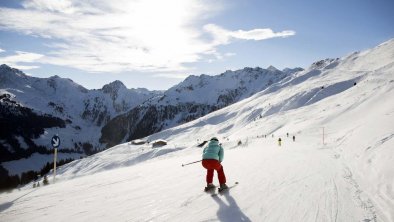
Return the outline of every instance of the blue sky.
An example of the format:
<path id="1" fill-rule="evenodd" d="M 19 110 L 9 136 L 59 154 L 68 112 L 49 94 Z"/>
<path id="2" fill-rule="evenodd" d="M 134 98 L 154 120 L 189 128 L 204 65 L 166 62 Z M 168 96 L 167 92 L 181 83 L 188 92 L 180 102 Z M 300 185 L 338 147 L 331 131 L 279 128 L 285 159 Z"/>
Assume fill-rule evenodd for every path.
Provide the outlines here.
<path id="1" fill-rule="evenodd" d="M 394 0 L 333 0 L 327 1 L 297 0 L 219 0 L 215 1 L 203 0 L 119 0 L 115 1 L 107 0 L 84 1 L 74 0 L 0 0 L 0 62 L 22 70 L 27 74 L 38 77 L 47 77 L 55 75 L 71 79 L 89 89 L 100 88 L 105 84 L 115 80 L 120 80 L 129 88 L 167 89 L 180 82 L 189 75 L 212 74 L 219 74 L 225 71 L 259 66 L 263 68 L 272 65 L 280 69 L 288 67 L 307 67 L 318 59 L 341 57 L 353 52 L 373 47 L 394 37 Z"/>

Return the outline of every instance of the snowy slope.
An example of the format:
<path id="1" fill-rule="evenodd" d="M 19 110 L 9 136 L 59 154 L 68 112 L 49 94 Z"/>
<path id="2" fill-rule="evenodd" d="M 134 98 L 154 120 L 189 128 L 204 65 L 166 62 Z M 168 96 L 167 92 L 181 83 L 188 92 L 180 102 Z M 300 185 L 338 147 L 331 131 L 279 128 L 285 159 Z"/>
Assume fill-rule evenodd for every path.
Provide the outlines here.
<path id="1" fill-rule="evenodd" d="M 114 118 L 103 127 L 100 142 L 105 144 L 109 147 L 128 141 L 145 137 L 152 134 L 196 119 L 209 113 L 235 103 L 267 88 L 274 84 L 290 77 L 303 69 L 299 68 L 291 69 L 286 69 L 281 71 L 272 66 L 265 69 L 259 67 L 253 68 L 247 67 L 243 69 L 232 71 L 229 70 L 219 75 L 213 76 L 203 75 L 197 76 L 191 75 L 182 82 L 164 92 L 162 96 L 153 97 L 142 104 L 126 113 L 120 115 Z"/>
<path id="2" fill-rule="evenodd" d="M 30 184 L 19 191 L 0 194 L 0 218 L 5 221 L 41 221 L 45 220 L 74 221 L 247 221 L 394 221 L 394 171 L 392 164 L 394 157 L 394 99 L 394 39 L 372 49 L 335 60 L 322 61 L 312 65 L 311 68 L 279 82 L 251 97 L 191 122 L 149 136 L 147 140 L 164 139 L 170 143 L 162 148 L 153 149 L 148 145 L 138 145 L 122 144 L 90 157 L 73 162 L 60 168 L 55 183 L 48 186 L 32 189 Z M 182 163 L 200 160 L 202 150 L 195 145 L 216 135 L 225 146 L 224 168 L 229 185 L 239 182 L 229 193 L 213 197 L 201 191 L 205 184 L 205 172 L 199 163 L 182 167 Z M 280 136 L 284 143 L 279 147 L 277 141 Z M 295 134 L 296 142 L 290 139 Z"/>

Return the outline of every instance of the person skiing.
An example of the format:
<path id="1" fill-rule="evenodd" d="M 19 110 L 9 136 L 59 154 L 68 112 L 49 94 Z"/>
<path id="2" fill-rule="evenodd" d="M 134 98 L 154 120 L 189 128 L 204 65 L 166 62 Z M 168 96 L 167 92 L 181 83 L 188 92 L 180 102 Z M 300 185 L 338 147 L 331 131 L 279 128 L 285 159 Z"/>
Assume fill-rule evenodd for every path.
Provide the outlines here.
<path id="1" fill-rule="evenodd" d="M 293 135 L 293 142 L 295 142 L 295 135 Z"/>
<path id="2" fill-rule="evenodd" d="M 224 152 L 223 148 L 220 143 L 219 145 L 219 141 L 216 137 L 212 137 L 209 142 L 207 146 L 204 148 L 202 158 L 202 165 L 206 170 L 207 168 L 206 180 L 207 186 L 205 187 L 205 191 L 215 188 L 215 187 L 212 182 L 213 182 L 214 170 L 216 170 L 218 175 L 218 178 L 220 185 L 219 191 L 224 190 L 229 188 L 226 184 L 226 178 L 224 172 L 223 167 L 221 164 L 222 160 L 223 162 Z"/>
<path id="3" fill-rule="evenodd" d="M 279 147 L 280 145 L 281 147 L 281 141 L 282 141 L 280 137 L 278 140 Z"/>

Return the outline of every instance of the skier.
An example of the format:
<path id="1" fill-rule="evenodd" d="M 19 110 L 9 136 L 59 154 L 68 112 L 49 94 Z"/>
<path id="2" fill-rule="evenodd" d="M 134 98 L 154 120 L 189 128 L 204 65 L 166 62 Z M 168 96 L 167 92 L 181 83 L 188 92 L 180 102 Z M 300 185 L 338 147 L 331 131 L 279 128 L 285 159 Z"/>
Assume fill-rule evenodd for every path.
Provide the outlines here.
<path id="1" fill-rule="evenodd" d="M 280 137 L 278 140 L 279 147 L 280 145 L 281 147 L 281 141 L 282 141 Z"/>
<path id="2" fill-rule="evenodd" d="M 219 190 L 221 191 L 229 188 L 226 184 L 226 178 L 224 173 L 223 166 L 220 164 L 223 160 L 224 152 L 222 147 L 220 143 L 219 145 L 219 140 L 215 137 L 213 137 L 209 142 L 207 147 L 204 148 L 202 158 L 202 165 L 207 171 L 206 180 L 207 186 L 205 187 L 205 191 L 215 188 L 215 187 L 212 182 L 213 182 L 214 170 L 216 170 L 218 175 L 218 179 L 220 184 L 220 186 Z"/>
<path id="3" fill-rule="evenodd" d="M 293 142 L 295 142 L 295 135 L 293 135 Z"/>

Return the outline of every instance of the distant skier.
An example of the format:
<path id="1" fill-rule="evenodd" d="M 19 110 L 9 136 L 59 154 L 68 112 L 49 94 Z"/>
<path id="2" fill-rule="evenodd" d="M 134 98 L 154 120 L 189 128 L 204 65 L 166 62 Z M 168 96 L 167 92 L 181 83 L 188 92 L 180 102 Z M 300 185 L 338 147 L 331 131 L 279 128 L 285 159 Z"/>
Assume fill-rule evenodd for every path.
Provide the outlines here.
<path id="1" fill-rule="evenodd" d="M 207 168 L 206 180 L 207 186 L 205 187 L 205 191 L 215 188 L 215 187 L 212 182 L 213 182 L 214 170 L 216 170 L 218 175 L 218 179 L 220 184 L 220 188 L 219 189 L 223 190 L 229 188 L 226 184 L 226 178 L 224 173 L 223 166 L 222 167 L 221 163 L 223 160 L 224 155 L 224 151 L 219 141 L 216 137 L 212 137 L 207 146 L 207 147 L 204 148 L 202 158 L 202 165 L 206 170 Z"/>
<path id="2" fill-rule="evenodd" d="M 280 145 L 281 147 L 281 141 L 282 141 L 280 137 L 278 140 L 279 147 Z"/>
<path id="3" fill-rule="evenodd" d="M 295 135 L 293 135 L 293 142 L 295 142 Z"/>
<path id="4" fill-rule="evenodd" d="M 287 133 L 287 137 L 289 137 L 289 133 Z"/>

